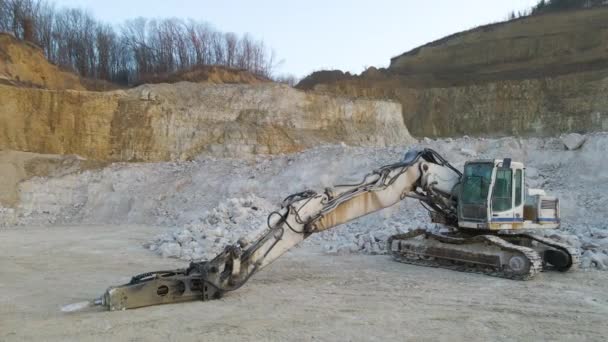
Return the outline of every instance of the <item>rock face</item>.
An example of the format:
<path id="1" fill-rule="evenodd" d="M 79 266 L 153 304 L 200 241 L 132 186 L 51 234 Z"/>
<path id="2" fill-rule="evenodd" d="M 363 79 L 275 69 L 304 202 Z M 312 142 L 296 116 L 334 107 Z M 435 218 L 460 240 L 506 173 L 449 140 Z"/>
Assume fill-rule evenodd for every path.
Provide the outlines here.
<path id="1" fill-rule="evenodd" d="M 223 156 L 239 156 L 255 154 L 295 152 L 315 145 L 341 142 L 357 146 L 382 146 L 404 144 L 412 141 L 401 115 L 401 107 L 397 102 L 361 100 L 302 92 L 283 85 L 271 84 L 247 85 L 216 85 L 181 82 L 176 84 L 146 85 L 126 91 L 94 92 L 64 90 L 58 91 L 0 86 L 0 149 L 56 154 L 76 154 L 89 159 L 108 161 L 156 161 L 188 159 L 205 152 Z"/>
<path id="2" fill-rule="evenodd" d="M 380 98 L 392 98 L 402 103 L 405 123 L 413 134 L 419 136 L 496 135 L 557 135 L 567 131 L 589 132 L 608 130 L 608 99 L 605 95 L 608 88 L 608 25 L 608 8 L 601 8 L 563 12 L 528 17 L 504 23 L 489 25 L 449 36 L 393 58 L 388 69 L 371 68 L 359 76 L 337 75 L 335 71 L 315 73 L 302 81 L 297 87 L 333 93 Z"/>
<path id="3" fill-rule="evenodd" d="M 396 96 L 403 105 L 405 123 L 415 134 L 433 136 L 457 136 L 461 135 L 496 136 L 512 135 L 545 136 L 557 135 L 564 132 L 588 132 L 608 130 L 608 99 L 605 95 L 608 90 L 608 69 L 600 72 L 578 73 L 549 78 L 500 81 L 483 84 L 458 87 L 418 89 L 407 88 L 396 90 Z"/>

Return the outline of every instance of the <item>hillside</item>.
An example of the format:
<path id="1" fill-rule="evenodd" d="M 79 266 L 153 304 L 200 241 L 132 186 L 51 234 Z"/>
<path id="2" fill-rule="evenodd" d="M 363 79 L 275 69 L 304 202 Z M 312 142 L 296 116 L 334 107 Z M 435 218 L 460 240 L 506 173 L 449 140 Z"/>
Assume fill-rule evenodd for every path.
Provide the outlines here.
<path id="1" fill-rule="evenodd" d="M 83 90 L 86 88 L 81 84 L 79 76 L 61 70 L 56 66 L 48 62 L 44 56 L 41 49 L 33 44 L 21 41 L 6 33 L 0 33 L 0 84 L 7 84 L 11 85 L 51 89 L 64 89 Z"/>
<path id="2" fill-rule="evenodd" d="M 42 50 L 36 45 L 16 39 L 12 35 L 0 32 L 0 84 L 25 87 L 41 88 L 55 90 L 86 90 L 97 91 L 116 90 L 123 87 L 103 80 L 83 78 L 74 73 L 62 70 L 47 60 Z M 137 84 L 174 83 L 185 81 L 200 83 L 225 84 L 253 84 L 271 82 L 268 78 L 254 74 L 250 71 L 217 65 L 202 65 L 174 72 L 160 73 L 152 73 L 141 79 Z"/>
<path id="3" fill-rule="evenodd" d="M 392 59 L 388 69 L 369 69 L 357 77 L 333 71 L 315 73 L 304 79 L 297 87 L 348 95 L 393 98 L 402 103 L 404 119 L 412 134 L 420 136 L 487 135 L 496 134 L 501 135 L 518 134 L 547 135 L 568 131 L 591 131 L 608 129 L 608 103 L 605 97 L 608 79 L 608 7 L 543 14 L 485 26 L 452 35 L 414 49 Z"/>
<path id="4" fill-rule="evenodd" d="M 410 75 L 423 81 L 432 86 L 451 86 L 503 80 L 514 80 L 554 76 L 608 68 L 608 43 L 605 38 L 608 34 L 608 8 L 573 11 L 527 17 L 504 23 L 488 25 L 453 35 L 414 49 L 399 56 L 392 58 L 389 69 L 401 75 Z"/>
<path id="5" fill-rule="evenodd" d="M 246 70 L 232 68 L 216 65 L 211 66 L 198 66 L 185 70 L 169 73 L 154 74 L 141 80 L 140 84 L 175 83 L 185 81 L 199 83 L 228 84 L 256 84 L 260 83 L 271 82 L 271 80 L 262 76 L 256 75 Z"/>

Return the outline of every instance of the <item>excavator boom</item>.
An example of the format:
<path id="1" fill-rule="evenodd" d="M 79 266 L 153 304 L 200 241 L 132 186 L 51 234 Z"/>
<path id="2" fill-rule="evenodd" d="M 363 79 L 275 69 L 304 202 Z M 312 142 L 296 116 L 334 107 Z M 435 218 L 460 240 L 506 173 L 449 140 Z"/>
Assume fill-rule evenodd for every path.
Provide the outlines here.
<path id="1" fill-rule="evenodd" d="M 241 239 L 236 244 L 228 246 L 211 261 L 193 262 L 185 269 L 144 273 L 135 277 L 127 284 L 111 287 L 95 303 L 111 310 L 121 310 L 159 304 L 172 303 L 198 299 L 207 300 L 219 298 L 226 292 L 238 289 L 253 275 L 312 234 L 326 230 L 398 203 L 406 197 L 413 197 L 426 203 L 449 219 L 455 220 L 456 207 L 450 190 L 459 182 L 461 174 L 435 152 L 429 149 L 408 152 L 404 161 L 382 167 L 366 175 L 359 184 L 338 185 L 321 193 L 309 190 L 288 196 L 283 202 L 280 209 L 269 215 L 267 225 L 262 234 L 251 242 Z"/>

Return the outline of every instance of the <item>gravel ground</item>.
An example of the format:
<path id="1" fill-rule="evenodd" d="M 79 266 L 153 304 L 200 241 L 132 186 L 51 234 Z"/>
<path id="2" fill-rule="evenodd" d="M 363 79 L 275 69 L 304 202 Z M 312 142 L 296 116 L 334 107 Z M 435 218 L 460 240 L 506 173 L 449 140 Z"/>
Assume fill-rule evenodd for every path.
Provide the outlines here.
<path id="1" fill-rule="evenodd" d="M 354 255 L 328 256 L 313 246 L 297 248 L 252 278 L 248 284 L 220 300 L 160 306 L 121 312 L 105 312 L 98 309 L 67 314 L 60 312 L 61 305 L 97 297 L 108 286 L 122 283 L 141 271 L 183 266 L 184 262 L 159 257 L 139 247 L 161 230 L 147 226 L 107 226 L 72 226 L 26 227 L 0 230 L 0 341 L 227 341 L 242 340 L 359 341 L 380 340 L 452 341 L 456 340 L 493 341 L 549 340 L 554 341 L 604 341 L 608 331 L 605 320 L 608 314 L 607 272 L 583 271 L 565 274 L 548 272 L 531 281 L 521 282 L 396 263 L 386 256 Z"/>

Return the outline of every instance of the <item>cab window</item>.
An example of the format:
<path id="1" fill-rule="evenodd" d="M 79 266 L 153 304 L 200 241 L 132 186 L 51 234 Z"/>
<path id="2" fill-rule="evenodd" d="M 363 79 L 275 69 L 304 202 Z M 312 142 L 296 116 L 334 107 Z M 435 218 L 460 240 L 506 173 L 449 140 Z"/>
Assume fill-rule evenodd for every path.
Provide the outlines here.
<path id="1" fill-rule="evenodd" d="M 497 212 L 504 211 L 508 210 L 512 208 L 512 170 L 504 168 L 499 168 L 496 173 L 496 177 L 492 197 L 492 209 Z"/>
<path id="2" fill-rule="evenodd" d="M 491 177 L 493 168 L 493 164 L 487 163 L 475 163 L 471 164 L 468 164 L 465 168 L 462 193 L 462 204 L 483 204 L 487 200 L 489 188 L 491 181 Z"/>

